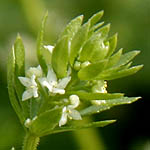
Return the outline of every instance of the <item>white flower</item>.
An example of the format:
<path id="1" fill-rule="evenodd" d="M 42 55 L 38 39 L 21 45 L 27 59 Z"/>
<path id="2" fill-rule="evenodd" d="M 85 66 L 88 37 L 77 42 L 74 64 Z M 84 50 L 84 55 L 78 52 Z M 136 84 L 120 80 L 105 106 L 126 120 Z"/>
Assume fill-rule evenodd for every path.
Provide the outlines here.
<path id="1" fill-rule="evenodd" d="M 42 77 L 42 73 L 43 75 L 42 70 L 40 66 L 40 65 L 37 67 L 31 67 L 27 70 L 26 74 L 29 78 L 33 75 L 35 75 L 37 77 Z"/>
<path id="2" fill-rule="evenodd" d="M 47 77 L 41 78 L 39 80 L 42 85 L 48 88 L 49 92 L 51 93 L 55 93 L 64 94 L 65 92 L 65 90 L 64 90 L 67 85 L 71 79 L 71 78 L 70 76 L 57 80 L 56 74 L 54 73 L 53 69 L 49 69 L 48 72 Z"/>
<path id="3" fill-rule="evenodd" d="M 50 53 L 52 53 L 54 48 L 54 46 L 49 45 L 45 45 L 44 48 L 48 49 Z"/>
<path id="4" fill-rule="evenodd" d="M 18 77 L 21 83 L 26 87 L 26 91 L 24 91 L 24 93 L 22 95 L 22 101 L 24 101 L 33 97 L 36 98 L 38 97 L 38 89 L 37 84 L 35 80 L 36 76 L 34 75 L 32 75 L 31 78 L 23 77 Z"/>
<path id="5" fill-rule="evenodd" d="M 79 106 L 80 102 L 79 97 L 76 95 L 72 95 L 69 97 L 70 105 L 64 107 L 62 111 L 62 115 L 60 120 L 59 123 L 60 128 L 61 126 L 66 124 L 67 122 L 68 117 L 70 119 L 78 120 L 82 120 L 80 113 L 76 110 L 74 109 L 77 108 Z"/>

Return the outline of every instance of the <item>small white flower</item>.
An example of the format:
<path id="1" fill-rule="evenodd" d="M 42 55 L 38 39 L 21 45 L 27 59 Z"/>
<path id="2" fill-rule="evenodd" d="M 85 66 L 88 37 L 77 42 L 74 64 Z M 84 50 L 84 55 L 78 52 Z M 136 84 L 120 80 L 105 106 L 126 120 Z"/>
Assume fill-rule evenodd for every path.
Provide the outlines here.
<path id="1" fill-rule="evenodd" d="M 71 78 L 70 76 L 57 80 L 56 74 L 54 73 L 53 69 L 49 69 L 48 72 L 47 77 L 41 78 L 39 80 L 42 85 L 48 88 L 48 89 L 50 93 L 54 93 L 57 94 L 55 93 L 64 94 L 65 92 L 65 88 L 71 79 Z"/>
<path id="2" fill-rule="evenodd" d="M 33 97 L 36 98 L 38 97 L 38 89 L 37 84 L 35 80 L 36 76 L 34 75 L 32 75 L 31 78 L 23 77 L 18 77 L 18 78 L 22 84 L 26 87 L 26 89 L 22 95 L 22 101 L 24 101 Z"/>
<path id="3" fill-rule="evenodd" d="M 67 122 L 68 117 L 69 119 L 78 120 L 82 120 L 80 113 L 76 110 L 74 109 L 77 108 L 79 106 L 80 102 L 79 97 L 76 95 L 72 95 L 69 97 L 70 105 L 64 107 L 62 111 L 62 115 L 60 120 L 59 123 L 60 128 L 61 126 L 66 124 Z"/>
<path id="4" fill-rule="evenodd" d="M 52 53 L 54 48 L 54 46 L 49 45 L 45 45 L 44 48 L 48 49 L 50 53 Z"/>
<path id="5" fill-rule="evenodd" d="M 28 128 L 31 124 L 32 122 L 30 118 L 27 118 L 25 121 L 24 125 L 26 125 L 24 126 Z"/>
<path id="6" fill-rule="evenodd" d="M 42 73 L 43 75 L 42 70 L 40 66 L 40 65 L 37 67 L 31 67 L 27 70 L 26 74 L 28 78 L 29 76 L 29 78 L 33 75 L 35 75 L 37 77 L 42 77 Z"/>

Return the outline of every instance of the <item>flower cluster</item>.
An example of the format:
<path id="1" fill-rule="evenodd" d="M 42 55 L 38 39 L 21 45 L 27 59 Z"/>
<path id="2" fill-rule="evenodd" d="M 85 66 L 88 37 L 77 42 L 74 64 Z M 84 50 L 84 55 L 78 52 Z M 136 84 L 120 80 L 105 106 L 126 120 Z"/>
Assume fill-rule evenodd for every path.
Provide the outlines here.
<path id="1" fill-rule="evenodd" d="M 44 45 L 44 29 L 47 16 L 44 16 L 37 41 L 37 55 L 39 66 L 37 67 L 30 67 L 25 73 L 25 53 L 23 43 L 20 36 L 18 36 L 9 57 L 8 68 L 8 88 L 11 102 L 22 124 L 32 133 L 40 137 L 49 134 L 96 126 L 94 127 L 102 127 L 115 121 L 113 120 L 101 121 L 97 122 L 93 122 L 85 125 L 67 124 L 68 120 L 82 120 L 83 117 L 86 116 L 101 112 L 117 105 L 128 104 L 136 101 L 140 97 L 132 97 L 130 98 L 126 97 L 121 93 L 110 93 L 106 90 L 108 81 L 134 74 L 142 68 L 142 65 L 135 66 L 131 67 L 131 62 L 134 57 L 139 54 L 139 51 L 133 51 L 123 54 L 122 49 L 115 52 L 117 41 L 117 34 L 116 34 L 109 38 L 108 35 L 110 27 L 110 24 L 103 26 L 103 22 L 98 23 L 103 14 L 102 10 L 89 19 L 86 23 L 82 24 L 83 20 L 83 16 L 78 16 L 69 23 L 59 37 L 58 40 L 54 46 L 48 45 Z"/>

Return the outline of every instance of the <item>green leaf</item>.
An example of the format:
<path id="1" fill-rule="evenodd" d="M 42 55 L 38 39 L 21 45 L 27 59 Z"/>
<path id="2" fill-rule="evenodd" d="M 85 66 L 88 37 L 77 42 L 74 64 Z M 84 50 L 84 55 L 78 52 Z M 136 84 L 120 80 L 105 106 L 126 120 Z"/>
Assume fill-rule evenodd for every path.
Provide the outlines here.
<path id="1" fill-rule="evenodd" d="M 23 124 L 25 119 L 23 115 L 23 113 L 18 99 L 15 91 L 15 85 L 14 87 L 15 83 L 15 58 L 14 49 L 13 47 L 10 53 L 8 58 L 7 71 L 7 77 L 8 91 L 11 104 L 19 118 L 20 122 Z"/>
<path id="2" fill-rule="evenodd" d="M 140 53 L 140 51 L 133 51 L 126 53 L 123 55 L 121 57 L 119 61 L 115 66 L 121 66 L 126 64 L 131 61 L 134 57 Z"/>
<path id="3" fill-rule="evenodd" d="M 112 55 L 116 48 L 117 44 L 117 40 L 118 34 L 116 32 L 116 34 L 111 37 L 110 37 L 108 41 L 109 41 L 109 50 L 106 58 L 107 58 Z"/>
<path id="4" fill-rule="evenodd" d="M 58 124 L 61 117 L 62 112 L 62 108 L 55 108 L 57 109 L 50 110 L 43 113 L 38 116 L 33 120 L 31 126 L 29 128 L 31 132 L 40 137 L 46 135 L 47 132 L 51 132 Z"/>
<path id="5" fill-rule="evenodd" d="M 46 64 L 49 65 L 51 65 L 51 60 L 52 54 L 47 48 L 43 47 L 42 50 L 43 59 L 44 59 Z"/>
<path id="6" fill-rule="evenodd" d="M 107 60 L 104 60 L 99 62 L 93 63 L 82 69 L 78 72 L 78 77 L 82 80 L 90 80 L 95 79 L 98 74 L 100 74 L 100 73 L 106 65 L 107 64 Z"/>
<path id="7" fill-rule="evenodd" d="M 69 23 L 61 34 L 60 37 L 62 38 L 64 36 L 68 36 L 70 40 L 71 39 L 72 39 L 75 34 L 79 29 L 81 26 L 83 19 L 83 15 L 82 15 L 80 16 L 79 16 L 74 19 Z"/>
<path id="8" fill-rule="evenodd" d="M 14 82 L 16 92 L 19 99 L 21 105 L 23 109 L 24 114 L 27 118 L 28 114 L 29 116 L 28 111 L 28 101 L 23 102 L 22 99 L 22 95 L 25 89 L 23 85 L 20 82 L 18 78 L 20 76 L 24 77 L 25 75 L 25 52 L 23 43 L 21 38 L 20 35 L 18 35 L 15 42 L 14 46 L 15 62 L 15 74 L 14 72 L 15 80 L 15 84 Z"/>
<path id="9" fill-rule="evenodd" d="M 89 123 L 82 125 L 66 125 L 65 127 L 57 128 L 51 132 L 49 133 L 46 134 L 48 135 L 49 134 L 53 134 L 62 132 L 73 131 L 83 129 L 94 127 L 103 127 L 110 124 L 114 123 L 116 120 L 104 120 L 106 121 L 101 121 Z"/>
<path id="10" fill-rule="evenodd" d="M 129 97 L 131 98 L 126 97 L 122 97 L 120 98 L 108 100 L 105 100 L 105 103 L 103 103 L 100 105 L 95 105 L 89 106 L 89 107 L 84 109 L 80 111 L 80 113 L 82 116 L 96 114 L 94 113 L 99 113 L 103 111 L 107 110 L 114 106 L 126 104 L 130 104 L 138 100 L 140 97 Z"/>
<path id="11" fill-rule="evenodd" d="M 40 30 L 38 34 L 37 41 L 37 55 L 39 63 L 44 73 L 47 74 L 47 69 L 48 71 L 47 65 L 43 54 L 44 52 L 44 48 L 45 50 L 44 45 L 44 30 L 46 22 L 48 16 L 48 12 L 46 12 L 45 16 L 43 18 Z"/>
<path id="12" fill-rule="evenodd" d="M 101 22 L 97 24 L 90 28 L 88 35 L 89 39 L 92 35 L 93 33 L 94 35 L 94 31 L 95 31 L 99 28 L 105 23 L 103 22 Z"/>
<path id="13" fill-rule="evenodd" d="M 68 62 L 69 48 L 69 44 L 68 37 L 66 36 L 64 37 L 58 41 L 55 47 L 54 48 L 52 55 L 52 65 L 54 70 L 59 78 L 63 78 L 63 77 L 67 76 L 67 68 Z"/>
<path id="14" fill-rule="evenodd" d="M 120 58 L 122 54 L 122 49 L 119 50 L 119 51 L 109 58 L 108 65 L 107 63 L 106 69 L 113 67 L 120 59 Z"/>
<path id="15" fill-rule="evenodd" d="M 97 34 L 101 34 L 101 38 L 104 39 L 107 37 L 110 30 L 110 24 L 108 24 L 99 29 L 95 32 L 95 36 Z"/>
<path id="16" fill-rule="evenodd" d="M 143 66 L 144 65 L 137 65 L 139 66 L 135 66 L 128 69 L 129 68 L 120 71 L 118 72 L 113 72 L 109 74 L 107 73 L 103 73 L 99 75 L 98 75 L 96 79 L 101 80 L 112 80 L 124 77 L 131 75 L 139 71 Z"/>
<path id="17" fill-rule="evenodd" d="M 123 97 L 124 94 L 120 93 L 111 93 L 113 94 L 107 93 L 92 93 L 81 91 L 70 91 L 72 92 L 68 92 L 65 94 L 71 95 L 76 94 L 74 95 L 78 95 L 81 100 L 88 101 L 96 99 L 100 100 L 109 99 L 113 99 Z"/>
<path id="18" fill-rule="evenodd" d="M 88 61 L 92 62 L 101 61 L 106 55 L 108 51 L 107 48 L 107 46 L 105 46 L 103 40 L 101 38 L 101 34 L 97 34 L 97 35 L 91 37 L 84 45 L 80 54 L 79 59 L 80 61 L 85 62 L 83 61 Z"/>
<path id="19" fill-rule="evenodd" d="M 25 55 L 24 46 L 21 38 L 20 35 L 18 35 L 15 42 L 14 47 L 15 63 L 15 73 L 14 71 L 15 79 L 15 88 L 18 96 L 21 101 L 22 97 L 22 94 L 24 90 L 24 86 L 22 85 L 18 79 L 19 75 L 20 76 L 24 77 L 25 75 Z"/>
<path id="20" fill-rule="evenodd" d="M 78 31 L 73 38 L 71 42 L 70 57 L 70 64 L 73 65 L 74 63 L 74 61 L 78 54 L 85 41 L 87 40 L 89 28 L 90 26 L 90 22 L 88 22 L 84 24 Z"/>
<path id="21" fill-rule="evenodd" d="M 90 22 L 90 27 L 91 27 L 101 19 L 104 13 L 103 9 L 102 11 L 100 11 L 92 16 L 88 21 Z"/>

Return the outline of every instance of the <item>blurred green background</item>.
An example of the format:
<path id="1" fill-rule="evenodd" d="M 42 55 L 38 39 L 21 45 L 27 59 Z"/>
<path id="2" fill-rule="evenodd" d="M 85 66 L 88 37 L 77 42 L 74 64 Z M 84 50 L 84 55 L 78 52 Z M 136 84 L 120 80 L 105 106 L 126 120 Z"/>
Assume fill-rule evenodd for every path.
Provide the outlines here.
<path id="1" fill-rule="evenodd" d="M 85 21 L 94 13 L 100 10 L 104 10 L 105 12 L 103 19 L 106 23 L 111 22 L 111 30 L 110 35 L 118 31 L 119 35 L 118 48 L 124 47 L 124 52 L 131 50 L 141 50 L 141 54 L 136 58 L 134 64 L 144 64 L 144 68 L 140 72 L 135 75 L 121 79 L 112 81 L 108 83 L 108 91 L 113 92 L 125 92 L 127 96 L 142 96 L 143 98 L 137 102 L 131 105 L 116 107 L 108 111 L 98 115 L 95 115 L 92 120 L 115 119 L 119 120 L 115 124 L 99 129 L 92 129 L 75 132 L 70 132 L 47 136 L 42 138 L 40 143 L 39 150 L 108 150 L 150 150 L 150 123 L 148 122 L 150 119 L 150 101 L 148 96 L 150 89 L 150 41 L 150 0 L 123 0 L 125 1 L 117 0 L 0 0 L 0 150 L 10 150 L 11 146 L 15 146 L 17 150 L 21 149 L 21 146 L 24 134 L 17 118 L 9 102 L 7 90 L 6 71 L 7 57 L 13 43 L 18 32 L 21 34 L 26 48 L 26 60 L 27 66 L 34 66 L 37 62 L 35 54 L 36 38 L 41 20 L 41 19 L 47 9 L 49 11 L 49 15 L 46 30 L 46 38 L 45 40 L 47 44 L 52 44 L 56 41 L 59 34 L 67 23 L 73 18 L 81 14 L 85 16 Z"/>

